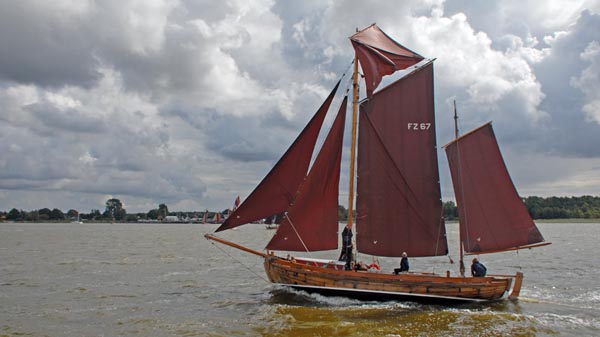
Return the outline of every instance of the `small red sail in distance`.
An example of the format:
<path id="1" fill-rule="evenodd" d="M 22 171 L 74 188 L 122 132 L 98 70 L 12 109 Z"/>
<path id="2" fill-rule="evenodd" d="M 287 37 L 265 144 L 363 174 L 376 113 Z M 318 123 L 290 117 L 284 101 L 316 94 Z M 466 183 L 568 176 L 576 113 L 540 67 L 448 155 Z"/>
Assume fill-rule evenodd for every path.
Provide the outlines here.
<path id="1" fill-rule="evenodd" d="M 236 199 L 235 199 L 233 211 L 234 211 L 239 207 L 240 203 L 240 196 L 238 195 Z"/>

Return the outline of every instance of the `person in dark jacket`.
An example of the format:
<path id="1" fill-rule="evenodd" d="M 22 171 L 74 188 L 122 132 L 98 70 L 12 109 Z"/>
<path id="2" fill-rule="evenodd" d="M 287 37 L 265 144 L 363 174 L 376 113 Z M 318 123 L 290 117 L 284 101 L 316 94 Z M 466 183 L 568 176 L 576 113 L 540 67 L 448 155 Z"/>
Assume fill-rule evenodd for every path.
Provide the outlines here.
<path id="1" fill-rule="evenodd" d="M 351 229 L 345 226 L 342 235 L 342 249 L 340 254 L 339 261 L 345 261 L 346 265 L 345 269 L 348 270 L 352 269 L 351 267 L 353 246 L 352 241 L 353 234 Z"/>
<path id="2" fill-rule="evenodd" d="M 481 263 L 480 263 L 476 257 L 472 261 L 471 269 L 471 273 L 473 277 L 482 277 L 486 276 L 487 270 L 485 266 Z"/>
<path id="3" fill-rule="evenodd" d="M 400 263 L 400 268 L 396 268 L 394 269 L 394 273 L 397 274 L 401 272 L 408 272 L 409 270 L 409 262 L 406 251 L 405 253 L 404 251 L 402 254 L 402 257 Z"/>

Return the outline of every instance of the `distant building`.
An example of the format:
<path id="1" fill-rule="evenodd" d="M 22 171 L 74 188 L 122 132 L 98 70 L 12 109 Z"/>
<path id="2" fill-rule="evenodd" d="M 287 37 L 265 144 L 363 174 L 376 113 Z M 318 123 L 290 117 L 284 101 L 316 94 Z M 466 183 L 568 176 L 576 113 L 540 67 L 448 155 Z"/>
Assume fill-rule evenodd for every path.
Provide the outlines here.
<path id="1" fill-rule="evenodd" d="M 164 219 L 165 222 L 178 222 L 179 220 L 180 219 L 176 216 L 166 216 Z"/>

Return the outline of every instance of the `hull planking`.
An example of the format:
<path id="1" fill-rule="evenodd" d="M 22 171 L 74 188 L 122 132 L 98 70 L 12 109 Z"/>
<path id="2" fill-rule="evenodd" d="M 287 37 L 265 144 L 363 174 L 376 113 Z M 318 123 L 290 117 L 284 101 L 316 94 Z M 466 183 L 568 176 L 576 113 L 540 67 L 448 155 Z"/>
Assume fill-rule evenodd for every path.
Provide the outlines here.
<path id="1" fill-rule="evenodd" d="M 454 301 L 481 302 L 502 300 L 509 297 L 517 297 L 522 279 L 522 272 L 514 276 L 488 277 L 454 277 L 431 274 L 411 273 L 394 275 L 377 272 L 351 271 L 338 270 L 331 268 L 309 265 L 284 259 L 273 255 L 265 256 L 264 267 L 269 280 L 274 283 L 324 295 L 342 296 L 366 300 L 391 300 L 398 299 L 425 302 L 443 302 Z"/>

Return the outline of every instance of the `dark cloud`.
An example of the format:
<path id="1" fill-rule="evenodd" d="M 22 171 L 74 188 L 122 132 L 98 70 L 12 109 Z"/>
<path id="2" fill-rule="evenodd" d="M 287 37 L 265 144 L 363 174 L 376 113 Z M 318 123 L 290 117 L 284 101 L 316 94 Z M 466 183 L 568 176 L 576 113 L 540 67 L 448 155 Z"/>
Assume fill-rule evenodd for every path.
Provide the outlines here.
<path id="1" fill-rule="evenodd" d="M 94 56 L 94 41 L 86 38 L 87 26 L 84 21 L 62 17 L 50 7 L 39 6 L 27 1 L 3 2 L 0 6 L 0 46 L 0 78 L 26 84 L 34 84 L 42 86 L 52 86 L 75 85 L 88 87 L 97 81 L 100 76 L 96 69 L 98 63 Z"/>
<path id="2" fill-rule="evenodd" d="M 585 96 L 581 89 L 573 86 L 573 79 L 579 77 L 588 64 L 581 59 L 581 55 L 590 43 L 597 40 L 600 29 L 600 15 L 584 11 L 575 24 L 570 27 L 566 33 L 557 35 L 551 43 L 552 47 L 550 55 L 534 67 L 538 79 L 541 83 L 546 96 L 540 107 L 549 113 L 551 120 L 548 122 L 538 145 L 541 151 L 568 156 L 600 157 L 600 148 L 596 145 L 600 143 L 600 123 L 587 120 L 582 108 L 586 103 Z"/>
<path id="3" fill-rule="evenodd" d="M 453 137 L 451 100 L 458 101 L 462 132 L 492 119 L 515 180 L 527 186 L 525 190 L 555 193 L 565 186 L 552 181 L 580 181 L 598 165 L 600 133 L 592 110 L 595 59 L 590 46 L 600 30 L 598 15 L 592 11 L 581 12 L 580 5 L 540 6 L 531 2 L 472 3 L 463 1 L 383 3 L 373 6 L 357 0 L 333 2 L 255 2 L 250 4 L 208 1 L 161 1 L 43 2 L 26 0 L 0 4 L 0 209 L 53 207 L 86 209 L 101 208 L 109 196 L 121 197 L 129 211 L 145 210 L 167 201 L 171 209 L 225 208 L 238 194 L 247 195 L 293 141 L 349 64 L 353 53 L 347 38 L 357 29 L 376 22 L 393 37 L 425 55 L 436 58 L 436 103 L 439 146 Z M 564 158 L 569 165 L 558 165 L 541 175 L 531 168 L 528 156 L 545 166 Z M 344 165 L 341 186 L 345 189 L 348 169 Z M 592 185 L 581 184 L 580 191 L 588 191 Z M 448 175 L 442 167 L 443 184 Z M 539 186 L 557 186 L 553 191 Z"/>
<path id="4" fill-rule="evenodd" d="M 44 126 L 43 132 L 61 132 L 96 133 L 100 133 L 108 130 L 104 120 L 93 116 L 83 114 L 78 110 L 73 108 L 65 109 L 58 108 L 45 102 L 28 105 L 24 107 L 25 111 L 31 112 L 33 118 L 37 119 L 40 125 Z"/>

